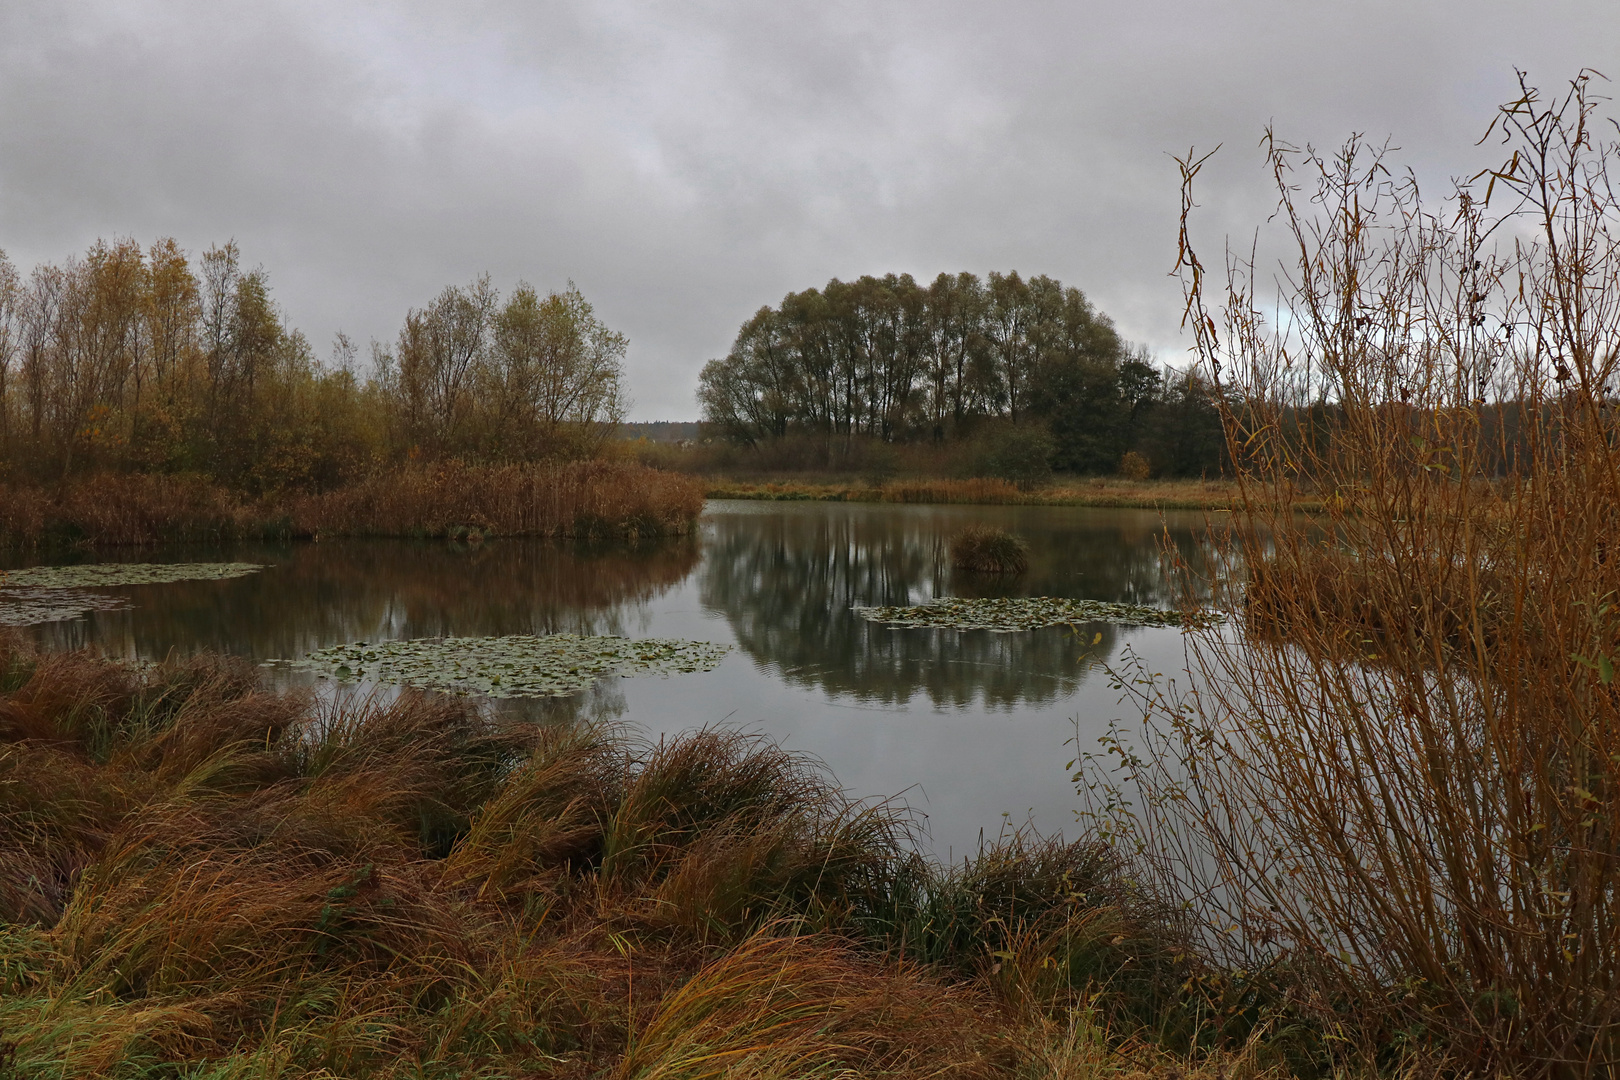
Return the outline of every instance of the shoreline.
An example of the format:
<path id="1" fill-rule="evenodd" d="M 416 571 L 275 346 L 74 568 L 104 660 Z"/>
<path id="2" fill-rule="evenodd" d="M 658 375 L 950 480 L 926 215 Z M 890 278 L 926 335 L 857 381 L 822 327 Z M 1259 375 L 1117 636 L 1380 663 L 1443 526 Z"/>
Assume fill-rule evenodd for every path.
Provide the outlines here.
<path id="1" fill-rule="evenodd" d="M 1015 505 L 1176 510 L 1203 510 L 1223 512 L 1232 510 L 1237 497 L 1236 486 L 1211 481 L 1130 481 L 1100 478 L 1058 482 L 1026 491 L 1004 481 L 931 479 L 887 481 L 883 483 L 795 480 L 775 481 L 746 481 L 704 477 L 704 498 L 764 501 L 811 501 L 955 505 Z"/>

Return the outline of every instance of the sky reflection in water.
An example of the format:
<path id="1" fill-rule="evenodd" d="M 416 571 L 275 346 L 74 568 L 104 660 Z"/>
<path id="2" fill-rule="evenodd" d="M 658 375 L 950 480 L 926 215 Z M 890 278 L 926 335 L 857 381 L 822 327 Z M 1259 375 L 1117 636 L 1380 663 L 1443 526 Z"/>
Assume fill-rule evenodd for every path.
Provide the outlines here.
<path id="1" fill-rule="evenodd" d="M 151 658 L 212 648 L 258 659 L 289 658 L 348 641 L 437 636 L 569 633 L 690 638 L 736 646 L 714 672 L 609 680 L 574 698 L 500 705 L 541 720 L 612 719 L 649 738 L 706 724 L 723 723 L 761 732 L 824 760 L 845 787 L 859 796 L 901 796 L 925 815 L 930 843 L 941 856 L 961 856 L 1008 823 L 1073 834 L 1076 800 L 1066 767 L 1076 729 L 1086 750 L 1114 717 L 1131 720 L 1096 661 L 1115 662 L 1126 643 L 1160 672 L 1182 667 L 1180 631 L 1100 625 L 1009 634 L 881 627 L 856 616 L 853 606 L 913 604 L 939 596 L 1044 595 L 1156 605 L 1170 603 L 1159 554 L 1166 525 L 1184 553 L 1199 551 L 1204 515 L 1057 507 L 921 507 L 852 504 L 713 502 L 696 537 L 629 546 L 497 541 L 474 548 L 429 542 L 351 541 L 277 547 L 235 546 L 208 556 L 270 564 L 262 573 L 238 579 L 113 589 L 135 606 L 34 630 L 51 647 L 95 646 L 115 655 Z M 1011 581 L 964 574 L 949 567 L 949 536 L 972 521 L 1002 525 L 1027 538 L 1030 571 Z M 128 554 L 129 561 L 198 561 L 200 548 Z M 308 676 L 272 671 L 271 679 L 296 684 Z"/>

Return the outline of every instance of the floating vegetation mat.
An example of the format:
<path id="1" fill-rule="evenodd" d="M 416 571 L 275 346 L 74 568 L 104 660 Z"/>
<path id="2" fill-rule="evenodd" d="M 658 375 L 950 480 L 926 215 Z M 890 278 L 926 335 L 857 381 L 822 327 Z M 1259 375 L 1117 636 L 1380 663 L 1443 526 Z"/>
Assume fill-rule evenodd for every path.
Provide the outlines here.
<path id="1" fill-rule="evenodd" d="M 418 639 L 341 645 L 309 654 L 305 660 L 276 662 L 281 665 L 347 681 L 366 680 L 455 693 L 474 693 L 494 697 L 552 697 L 575 693 L 610 675 L 670 674 L 712 670 L 723 659 L 730 646 L 679 639 L 626 639 L 618 636 L 555 635 Z"/>
<path id="2" fill-rule="evenodd" d="M 92 611 L 124 610 L 131 606 L 127 598 L 89 592 L 85 589 L 235 578 L 261 570 L 261 564 L 235 563 L 137 564 L 106 563 L 48 567 L 32 567 L 0 572 L 0 626 L 24 626 L 79 618 Z"/>
<path id="3" fill-rule="evenodd" d="M 262 564 L 240 563 L 182 563 L 172 564 L 99 563 L 68 566 L 32 567 L 8 571 L 0 575 L 0 589 L 7 590 L 24 588 L 55 589 L 110 587 L 228 579 L 248 575 L 262 568 Z"/>
<path id="4" fill-rule="evenodd" d="M 0 626 L 25 626 L 79 618 L 92 611 L 122 610 L 131 606 L 124 597 L 66 589 L 0 589 Z"/>
<path id="5" fill-rule="evenodd" d="M 1000 632 L 1018 632 L 1056 625 L 1096 622 L 1149 626 L 1211 625 L 1225 620 L 1218 613 L 1201 613 L 1189 619 L 1182 612 L 1123 603 L 1043 597 L 966 599 L 943 597 L 922 605 L 906 607 L 854 607 L 860 617 L 891 627 L 929 627 Z"/>

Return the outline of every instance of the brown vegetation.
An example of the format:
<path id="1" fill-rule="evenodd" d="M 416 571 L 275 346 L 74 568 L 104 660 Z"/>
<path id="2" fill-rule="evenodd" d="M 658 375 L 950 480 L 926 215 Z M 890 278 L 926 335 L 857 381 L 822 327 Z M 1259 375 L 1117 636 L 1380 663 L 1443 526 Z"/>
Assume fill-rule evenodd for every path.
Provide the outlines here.
<path id="1" fill-rule="evenodd" d="M 453 463 L 418 466 L 379 474 L 324 494 L 247 498 L 198 477 L 103 473 L 52 487 L 0 483 L 0 544 L 16 546 L 65 541 L 95 546 L 272 536 L 307 538 L 321 536 L 650 536 L 686 533 L 702 509 L 703 492 L 694 480 L 637 465 L 590 461 L 561 464 L 478 466 Z"/>
<path id="2" fill-rule="evenodd" d="M 1610 1076 L 1620 1055 L 1620 695 L 1620 562 L 1611 554 L 1620 496 L 1620 425 L 1612 402 L 1620 368 L 1620 205 L 1607 180 L 1620 149 L 1602 139 L 1587 74 L 1551 103 L 1529 87 L 1497 117 L 1512 154 L 1483 189 L 1464 185 L 1443 211 L 1425 206 L 1383 154 L 1354 140 L 1331 158 L 1268 140 L 1286 231 L 1296 253 L 1280 328 L 1263 325 L 1253 287 L 1273 274 L 1234 263 L 1222 309 L 1206 310 L 1204 272 L 1182 232 L 1190 317 L 1207 370 L 1221 378 L 1240 500 L 1230 533 L 1209 539 L 1246 595 L 1263 622 L 1286 631 L 1275 644 L 1210 631 L 1189 636 L 1198 692 L 1183 694 L 1144 670 L 1120 674 L 1147 716 L 1141 753 L 1130 758 L 1143 818 L 1124 823 L 1204 910 L 1212 946 L 1236 968 L 1285 971 L 1303 1015 L 1395 1063 L 1411 1052 L 1437 1052 L 1456 1075 Z M 1488 406 L 1517 433 L 1506 479 L 1485 418 Z M 1493 243 L 1495 233 L 1533 224 L 1540 243 Z M 1319 516 L 1295 514 L 1301 489 L 1325 492 Z M 1186 162 L 1187 208 L 1198 163 Z"/>
<path id="3" fill-rule="evenodd" d="M 831 1075 L 1054 1077 L 1155 1059 L 1140 1043 L 1124 1058 L 1106 1032 L 1173 999 L 1188 973 L 1173 909 L 1150 901 L 1106 847 L 1012 841 L 947 874 L 907 852 L 905 818 L 890 807 L 853 804 L 812 764 L 744 735 L 709 730 L 641 749 L 585 728 L 501 727 L 461 701 L 417 696 L 314 708 L 303 696 L 266 693 L 245 663 L 205 657 L 140 672 L 83 654 L 41 656 L 0 638 L 0 1042 L 13 1075 L 70 1077 L 503 1075 L 648 1078 Z"/>
<path id="4" fill-rule="evenodd" d="M 991 526 L 970 526 L 952 538 L 950 548 L 952 565 L 960 569 L 989 574 L 1022 574 L 1028 567 L 1028 546 L 1023 540 L 1002 529 Z"/>

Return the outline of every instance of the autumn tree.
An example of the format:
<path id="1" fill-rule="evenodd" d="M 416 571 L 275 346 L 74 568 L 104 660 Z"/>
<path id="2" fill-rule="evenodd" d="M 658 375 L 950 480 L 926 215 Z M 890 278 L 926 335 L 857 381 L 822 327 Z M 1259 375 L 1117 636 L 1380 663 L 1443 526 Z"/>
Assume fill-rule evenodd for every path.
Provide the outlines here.
<path id="1" fill-rule="evenodd" d="M 623 361 L 628 342 L 624 335 L 605 326 L 572 281 L 564 292 L 540 297 L 530 284 L 520 282 L 492 322 L 487 426 L 498 457 L 589 456 L 622 419 L 626 408 L 623 386 Z"/>

